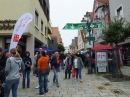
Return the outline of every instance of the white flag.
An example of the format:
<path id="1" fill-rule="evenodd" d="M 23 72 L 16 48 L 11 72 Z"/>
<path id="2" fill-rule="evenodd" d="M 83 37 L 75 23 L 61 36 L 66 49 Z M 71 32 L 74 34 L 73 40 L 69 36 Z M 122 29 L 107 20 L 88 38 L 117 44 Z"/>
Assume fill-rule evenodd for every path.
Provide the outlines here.
<path id="1" fill-rule="evenodd" d="M 18 20 L 15 25 L 14 30 L 12 36 L 9 50 L 13 48 L 16 48 L 17 44 L 18 44 L 19 40 L 26 29 L 27 25 L 31 22 L 33 17 L 32 18 L 32 14 L 28 13 L 26 13 L 22 15 Z"/>

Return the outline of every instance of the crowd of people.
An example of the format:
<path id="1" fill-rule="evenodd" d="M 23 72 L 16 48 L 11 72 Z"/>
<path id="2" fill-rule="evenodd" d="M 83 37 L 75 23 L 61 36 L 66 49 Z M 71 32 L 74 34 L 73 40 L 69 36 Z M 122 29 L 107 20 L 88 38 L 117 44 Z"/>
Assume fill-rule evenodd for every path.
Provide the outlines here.
<path id="1" fill-rule="evenodd" d="M 80 81 L 82 84 L 82 70 L 83 66 L 86 68 L 90 66 L 91 64 L 93 65 L 92 67 L 94 68 L 94 63 L 92 63 L 92 58 L 89 57 L 89 53 L 84 54 L 86 55 L 78 54 L 72 54 L 68 53 L 64 54 L 63 52 L 55 52 L 55 53 L 51 55 L 42 49 L 44 48 L 39 48 L 39 52 L 36 52 L 34 59 L 32 59 L 30 58 L 30 54 L 27 50 L 25 53 L 25 55 L 22 59 L 19 54 L 15 48 L 11 49 L 10 52 L 5 55 L 3 52 L 2 48 L 0 48 L 0 86 L 4 87 L 3 90 L 4 88 L 3 96 L 1 92 L 0 97 L 9 97 L 11 89 L 12 91 L 12 95 L 13 97 L 17 97 L 17 91 L 20 79 L 20 76 L 22 76 L 22 87 L 23 89 L 27 87 L 28 88 L 30 88 L 30 74 L 32 66 L 33 64 L 33 74 L 37 76 L 35 77 L 38 77 L 38 85 L 39 86 L 35 87 L 39 89 L 39 94 L 36 94 L 42 96 L 43 96 L 48 93 L 48 84 L 49 80 L 48 78 L 50 70 L 52 70 L 54 74 L 53 81 L 53 82 L 57 87 L 61 86 L 59 84 L 58 72 L 59 74 L 60 70 L 64 70 L 65 71 L 65 75 L 64 79 L 70 79 L 72 75 L 71 74 L 73 69 L 75 72 L 75 81 Z M 34 60 L 34 63 L 31 61 Z M 26 84 L 26 80 L 27 78 L 27 82 Z"/>

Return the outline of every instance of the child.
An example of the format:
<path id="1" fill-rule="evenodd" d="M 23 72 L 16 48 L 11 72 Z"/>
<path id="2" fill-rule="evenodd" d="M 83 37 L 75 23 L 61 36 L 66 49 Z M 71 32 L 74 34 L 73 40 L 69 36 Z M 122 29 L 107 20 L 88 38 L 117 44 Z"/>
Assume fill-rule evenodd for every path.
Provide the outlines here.
<path id="1" fill-rule="evenodd" d="M 4 97 L 4 88 L 0 80 L 0 97 Z"/>

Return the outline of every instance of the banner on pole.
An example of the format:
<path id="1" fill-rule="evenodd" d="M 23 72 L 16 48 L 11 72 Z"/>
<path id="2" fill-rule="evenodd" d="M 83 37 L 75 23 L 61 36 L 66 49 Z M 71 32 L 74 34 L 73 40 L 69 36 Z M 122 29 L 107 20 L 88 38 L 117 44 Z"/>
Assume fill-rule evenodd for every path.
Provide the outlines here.
<path id="1" fill-rule="evenodd" d="M 26 28 L 30 22 L 31 22 L 33 18 L 32 14 L 28 13 L 26 13 L 22 15 L 18 20 L 15 25 L 14 30 L 12 34 L 12 36 L 9 50 L 13 48 L 16 48 L 17 44 L 18 44 L 19 40 L 26 29 Z"/>

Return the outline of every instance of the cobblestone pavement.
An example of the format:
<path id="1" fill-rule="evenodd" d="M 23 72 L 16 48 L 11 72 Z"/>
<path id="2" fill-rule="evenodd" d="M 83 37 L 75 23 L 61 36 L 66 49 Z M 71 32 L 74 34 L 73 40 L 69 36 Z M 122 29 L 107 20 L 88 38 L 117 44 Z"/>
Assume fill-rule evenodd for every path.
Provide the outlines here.
<path id="1" fill-rule="evenodd" d="M 83 81 L 82 83 L 78 81 L 75 82 L 75 79 L 70 79 L 64 80 L 64 72 L 62 69 L 61 72 L 59 74 L 59 79 L 60 85 L 59 89 L 57 86 L 52 83 L 53 74 L 52 70 L 49 76 L 49 80 L 50 82 L 48 84 L 49 90 L 48 94 L 45 95 L 45 97 L 130 97 L 130 81 L 126 82 L 110 82 L 104 78 L 100 76 L 94 75 L 96 74 L 92 74 L 90 75 L 86 74 L 87 70 L 85 69 L 83 69 L 82 73 Z M 31 74 L 31 86 L 28 90 L 28 88 L 22 89 L 21 84 L 22 81 L 20 81 L 20 83 L 18 91 L 18 97 L 37 97 L 36 94 L 36 92 L 37 94 L 39 89 L 35 89 L 35 88 L 38 84 L 37 77 L 36 77 Z M 116 94 L 113 92 L 114 90 L 116 93 Z"/>

